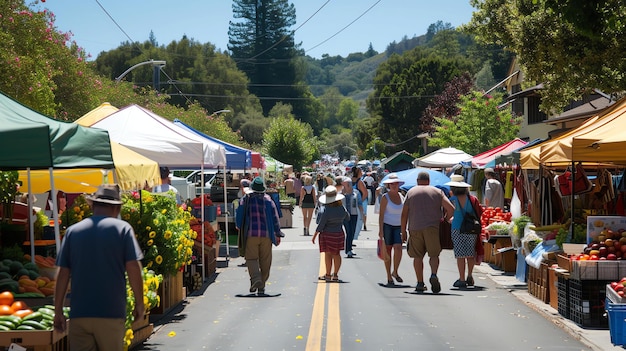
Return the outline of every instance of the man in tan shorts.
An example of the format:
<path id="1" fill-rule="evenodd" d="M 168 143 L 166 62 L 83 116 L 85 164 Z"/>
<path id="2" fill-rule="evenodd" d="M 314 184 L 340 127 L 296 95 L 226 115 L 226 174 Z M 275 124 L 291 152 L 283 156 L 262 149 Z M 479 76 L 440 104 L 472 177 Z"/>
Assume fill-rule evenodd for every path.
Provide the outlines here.
<path id="1" fill-rule="evenodd" d="M 454 210 L 454 205 L 450 202 L 441 189 L 431 186 L 428 172 L 419 172 L 416 185 L 407 192 L 401 216 L 401 230 L 403 243 L 407 241 L 407 222 L 409 234 L 407 246 L 407 254 L 414 259 L 413 264 L 417 280 L 415 292 L 423 292 L 427 290 L 424 281 L 423 267 L 424 269 L 423 257 L 428 253 L 431 270 L 430 282 L 433 293 L 439 293 L 441 288 L 437 274 L 441 249 L 439 238 L 439 226 L 442 215 L 442 207 L 445 212 L 445 220 L 449 222 Z"/>

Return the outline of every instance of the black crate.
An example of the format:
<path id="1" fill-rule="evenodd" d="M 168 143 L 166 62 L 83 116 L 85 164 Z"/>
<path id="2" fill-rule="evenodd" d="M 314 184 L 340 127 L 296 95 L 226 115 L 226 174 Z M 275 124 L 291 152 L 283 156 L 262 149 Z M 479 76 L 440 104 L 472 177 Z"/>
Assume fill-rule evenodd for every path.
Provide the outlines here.
<path id="1" fill-rule="evenodd" d="M 605 314 L 606 285 L 611 281 L 601 280 L 577 280 L 569 279 L 569 307 L 570 314 L 569 319 L 581 326 L 587 328 L 608 329 L 608 320 Z"/>
<path id="2" fill-rule="evenodd" d="M 562 276 L 558 276 L 558 310 L 559 314 L 565 318 L 570 319 L 569 291 L 569 280 Z"/>

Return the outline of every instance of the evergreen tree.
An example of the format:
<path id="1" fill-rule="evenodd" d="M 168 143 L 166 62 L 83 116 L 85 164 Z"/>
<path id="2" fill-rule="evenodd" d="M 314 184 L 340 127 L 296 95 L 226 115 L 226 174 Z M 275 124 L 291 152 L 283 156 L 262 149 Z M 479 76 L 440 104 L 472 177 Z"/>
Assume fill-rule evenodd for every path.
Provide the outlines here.
<path id="1" fill-rule="evenodd" d="M 233 15 L 236 21 L 231 21 L 229 25 L 229 42 L 228 47 L 240 70 L 246 73 L 250 80 L 250 91 L 260 99 L 264 114 L 267 115 L 273 106 L 280 101 L 288 103 L 295 101 L 300 95 L 294 84 L 299 80 L 294 61 L 297 51 L 294 41 L 294 34 L 290 27 L 296 23 L 296 11 L 294 5 L 285 0 L 234 0 L 233 5 Z"/>

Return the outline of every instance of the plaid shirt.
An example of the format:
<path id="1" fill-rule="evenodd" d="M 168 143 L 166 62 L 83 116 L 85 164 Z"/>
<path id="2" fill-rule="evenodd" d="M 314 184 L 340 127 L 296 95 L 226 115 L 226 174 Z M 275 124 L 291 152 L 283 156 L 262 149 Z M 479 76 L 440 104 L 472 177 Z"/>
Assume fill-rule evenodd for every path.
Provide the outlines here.
<path id="1" fill-rule="evenodd" d="M 274 202 L 269 195 L 262 193 L 253 193 L 243 199 L 248 202 L 249 208 L 248 237 L 270 237 L 268 230 L 268 225 L 274 225 L 274 234 L 280 234 L 280 227 L 279 218 L 276 206 Z M 266 218 L 266 206 L 272 206 L 273 218 Z"/>

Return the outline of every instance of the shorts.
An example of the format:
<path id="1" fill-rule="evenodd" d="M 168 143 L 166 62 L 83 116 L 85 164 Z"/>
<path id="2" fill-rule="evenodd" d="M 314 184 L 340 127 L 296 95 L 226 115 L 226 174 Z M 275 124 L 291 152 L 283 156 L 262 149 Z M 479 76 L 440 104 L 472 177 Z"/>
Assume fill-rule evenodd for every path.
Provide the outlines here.
<path id="1" fill-rule="evenodd" d="M 439 227 L 437 225 L 418 230 L 410 230 L 407 245 L 407 254 L 413 258 L 423 258 L 427 252 L 430 258 L 439 257 L 442 250 L 441 247 L 439 235 Z"/>
<path id="2" fill-rule="evenodd" d="M 397 244 L 402 244 L 401 231 L 401 226 L 396 226 L 390 225 L 385 223 L 383 226 L 383 236 L 385 244 L 385 245 L 390 246 Z"/>

